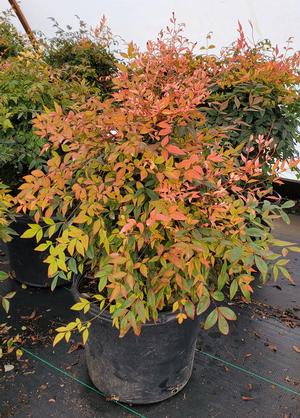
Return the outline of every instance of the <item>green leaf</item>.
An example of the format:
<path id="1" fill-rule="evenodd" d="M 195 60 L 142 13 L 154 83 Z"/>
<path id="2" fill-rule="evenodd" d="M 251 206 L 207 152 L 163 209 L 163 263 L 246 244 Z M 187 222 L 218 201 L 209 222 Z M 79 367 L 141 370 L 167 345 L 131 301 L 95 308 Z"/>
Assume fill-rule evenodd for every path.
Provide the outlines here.
<path id="1" fill-rule="evenodd" d="M 146 190 L 145 188 L 147 194 L 150 198 L 152 200 L 158 200 L 159 198 L 158 194 L 156 193 L 151 189 L 146 188 Z"/>
<path id="2" fill-rule="evenodd" d="M 231 301 L 234 297 L 238 289 L 238 283 L 236 279 L 234 279 L 231 284 L 230 287 L 230 299 Z"/>
<path id="3" fill-rule="evenodd" d="M 240 259 L 243 253 L 243 248 L 239 247 L 236 247 L 234 248 L 228 252 L 229 258 L 231 262 L 234 262 Z"/>
<path id="4" fill-rule="evenodd" d="M 277 265 L 274 265 L 273 270 L 274 281 L 276 282 L 277 281 L 279 272 L 277 267 L 275 266 Z"/>
<path id="5" fill-rule="evenodd" d="M 260 272 L 264 275 L 266 275 L 268 270 L 268 266 L 266 262 L 260 257 L 256 255 L 255 256 L 255 263 Z"/>
<path id="6" fill-rule="evenodd" d="M 289 263 L 289 260 L 287 259 L 281 259 L 276 262 L 276 266 L 284 266 Z"/>
<path id="7" fill-rule="evenodd" d="M 3 309 L 7 312 L 5 313 L 8 313 L 10 304 L 9 301 L 10 300 L 8 300 L 3 297 L 2 300 L 2 305 Z"/>
<path id="8" fill-rule="evenodd" d="M 237 317 L 234 311 L 227 307 L 220 307 L 218 308 L 221 314 L 228 320 L 236 320 L 237 318 Z"/>
<path id="9" fill-rule="evenodd" d="M 284 277 L 290 281 L 290 282 L 294 283 L 294 282 L 290 274 L 286 268 L 281 266 L 279 266 L 279 268 Z"/>
<path id="10" fill-rule="evenodd" d="M 257 228 L 248 228 L 244 231 L 250 236 L 255 237 L 261 237 L 265 235 L 265 231 L 263 231 Z"/>
<path id="11" fill-rule="evenodd" d="M 217 301 L 223 301 L 224 299 L 224 294 L 220 291 L 216 291 L 212 293 L 213 300 L 214 298 Z"/>
<path id="12" fill-rule="evenodd" d="M 11 291 L 13 292 L 10 292 L 7 294 L 5 296 L 6 299 L 11 299 L 15 296 L 16 292 L 15 291 Z"/>
<path id="13" fill-rule="evenodd" d="M 207 296 L 202 296 L 197 306 L 197 315 L 199 315 L 206 311 L 210 305 L 210 298 Z"/>
<path id="14" fill-rule="evenodd" d="M 4 272 L 5 271 L 0 271 L 0 281 L 4 281 L 5 280 L 9 277 L 8 273 Z"/>
<path id="15" fill-rule="evenodd" d="M 107 284 L 107 276 L 102 276 L 99 280 L 98 287 L 98 291 L 100 292 L 104 289 Z"/>
<path id="16" fill-rule="evenodd" d="M 189 301 L 187 301 L 184 305 L 185 310 L 188 317 L 192 319 L 194 319 L 195 315 L 195 307 L 193 303 Z"/>
<path id="17" fill-rule="evenodd" d="M 58 275 L 57 275 L 52 279 L 51 280 L 51 291 L 55 291 L 54 290 L 56 287 L 58 279 Z"/>
<path id="18" fill-rule="evenodd" d="M 48 225 L 54 225 L 54 222 L 51 218 L 43 217 L 43 221 Z"/>
<path id="19" fill-rule="evenodd" d="M 218 327 L 220 331 L 223 335 L 228 335 L 229 331 L 229 326 L 227 320 L 221 315 L 219 315 L 218 320 Z"/>
<path id="20" fill-rule="evenodd" d="M 147 296 L 147 302 L 149 307 L 154 308 L 155 306 L 155 295 L 153 290 L 151 289 L 150 289 Z"/>
<path id="21" fill-rule="evenodd" d="M 224 260 L 221 271 L 218 277 L 218 290 L 222 290 L 222 289 L 226 283 L 228 279 L 227 268 L 227 260 Z"/>
<path id="22" fill-rule="evenodd" d="M 206 319 L 204 326 L 204 329 L 207 330 L 214 326 L 216 323 L 218 319 L 218 312 L 216 307 L 208 316 Z"/>
<path id="23" fill-rule="evenodd" d="M 78 273 L 76 260 L 74 258 L 70 258 L 68 261 L 68 266 L 71 271 L 75 274 L 77 274 Z"/>
<path id="24" fill-rule="evenodd" d="M 291 208 L 295 206 L 295 202 L 290 200 L 285 202 L 281 205 L 281 209 L 286 209 Z"/>
<path id="25" fill-rule="evenodd" d="M 285 241 L 274 239 L 272 239 L 272 244 L 276 246 L 284 247 L 292 245 L 297 245 L 294 243 L 290 243 L 292 242 Z"/>
<path id="26" fill-rule="evenodd" d="M 288 215 L 283 211 L 280 212 L 280 213 L 283 220 L 286 224 L 290 224 L 290 220 Z"/>

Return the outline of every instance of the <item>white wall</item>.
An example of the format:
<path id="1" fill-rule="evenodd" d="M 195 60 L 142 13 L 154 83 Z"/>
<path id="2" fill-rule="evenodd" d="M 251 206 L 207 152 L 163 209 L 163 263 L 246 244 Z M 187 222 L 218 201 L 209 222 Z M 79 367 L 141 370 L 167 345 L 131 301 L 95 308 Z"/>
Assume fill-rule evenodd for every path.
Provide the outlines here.
<path id="1" fill-rule="evenodd" d="M 53 29 L 48 17 L 55 17 L 61 25 L 76 24 L 75 14 L 94 27 L 103 14 L 107 17 L 108 23 L 114 34 L 119 35 L 128 42 L 132 40 L 143 48 L 147 39 L 153 39 L 161 29 L 167 24 L 172 13 L 174 11 L 178 21 L 186 23 L 186 33 L 191 40 L 204 44 L 206 35 L 210 30 L 214 33 L 213 42 L 218 48 L 228 44 L 234 40 L 236 36 L 237 21 L 240 20 L 247 33 L 250 34 L 249 19 L 253 23 L 256 39 L 268 38 L 282 46 L 289 37 L 294 36 L 294 49 L 300 49 L 300 0 L 25 0 L 21 0 L 20 4 L 33 30 L 40 30 L 49 35 L 53 34 Z M 0 0 L 0 11 L 9 8 L 9 2 L 5 0 Z"/>
<path id="2" fill-rule="evenodd" d="M 153 39 L 162 27 L 167 24 L 173 10 L 179 21 L 186 23 L 186 32 L 193 41 L 204 41 L 205 35 L 210 31 L 214 31 L 214 38 L 216 46 L 221 46 L 230 42 L 235 38 L 238 19 L 249 30 L 248 19 L 252 21 L 255 29 L 257 38 L 269 38 L 274 42 L 282 45 L 289 36 L 295 36 L 295 46 L 300 50 L 300 7 L 299 0 L 25 0 L 21 0 L 20 4 L 30 24 L 34 30 L 41 30 L 50 35 L 53 31 L 48 16 L 54 17 L 63 25 L 76 23 L 74 15 L 78 15 L 89 24 L 95 25 L 102 14 L 105 14 L 114 33 L 129 41 L 133 40 L 142 47 L 148 39 Z M 8 0 L 0 0 L 0 11 L 8 8 L 9 4 Z"/>

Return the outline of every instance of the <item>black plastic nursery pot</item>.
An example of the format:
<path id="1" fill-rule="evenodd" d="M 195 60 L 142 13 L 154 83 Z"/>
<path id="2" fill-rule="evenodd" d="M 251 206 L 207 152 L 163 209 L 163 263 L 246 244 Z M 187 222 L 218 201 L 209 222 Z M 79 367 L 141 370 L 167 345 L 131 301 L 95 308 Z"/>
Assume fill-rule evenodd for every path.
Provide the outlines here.
<path id="1" fill-rule="evenodd" d="M 38 252 L 34 250 L 37 245 L 35 238 L 29 239 L 19 238 L 28 228 L 28 223 L 34 223 L 33 219 L 27 216 L 20 216 L 11 224 L 11 228 L 15 230 L 18 234 L 7 244 L 9 258 L 11 267 L 14 272 L 16 281 L 35 287 L 51 287 L 51 279 L 49 278 L 47 273 L 48 267 L 43 261 L 48 254 L 44 252 Z M 60 286 L 62 283 L 58 283 Z"/>
<path id="2" fill-rule="evenodd" d="M 86 361 L 89 374 L 94 385 L 106 395 L 130 404 L 147 404 L 159 402 L 171 397 L 183 389 L 190 379 L 192 372 L 197 337 L 200 326 L 200 320 L 198 316 L 193 320 L 187 319 L 180 325 L 177 321 L 176 314 L 170 313 L 161 313 L 156 323 L 149 322 L 142 326 L 141 336 L 135 336 L 131 329 L 124 337 L 120 338 L 118 330 L 112 326 L 112 320 L 109 312 L 105 312 L 93 320 L 89 332 L 89 337 L 85 349 Z M 78 288 L 84 277 L 76 277 L 73 283 L 72 292 L 77 302 L 81 296 Z M 99 314 L 99 308 L 93 304 L 87 316 L 91 318 Z"/>

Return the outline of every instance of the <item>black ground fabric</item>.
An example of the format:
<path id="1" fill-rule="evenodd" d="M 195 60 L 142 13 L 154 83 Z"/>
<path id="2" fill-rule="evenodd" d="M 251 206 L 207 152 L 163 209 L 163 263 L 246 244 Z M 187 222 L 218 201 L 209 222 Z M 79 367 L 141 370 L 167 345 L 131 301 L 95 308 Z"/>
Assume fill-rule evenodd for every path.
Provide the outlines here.
<path id="1" fill-rule="evenodd" d="M 130 410 L 126 409 L 96 392 L 88 377 L 84 357 L 84 348 L 76 339 L 69 344 L 61 343 L 53 349 L 52 344 L 54 328 L 73 319 L 73 314 L 68 308 L 74 303 L 69 288 L 59 288 L 53 293 L 48 289 L 23 288 L 12 280 L 1 285 L 7 289 L 16 289 L 17 293 L 11 303 L 9 315 L 0 310 L 0 339 L 19 333 L 26 351 L 18 361 L 14 354 L 0 358 L 0 418 L 35 418 L 82 418 L 132 418 L 136 416 L 153 418 L 300 418 L 300 287 L 300 253 L 292 253 L 289 269 L 295 280 L 295 286 L 280 278 L 276 284 L 270 282 L 263 288 L 257 287 L 252 306 L 237 302 L 235 309 L 238 313 L 238 320 L 231 327 L 231 333 L 226 337 L 213 330 L 207 333 L 200 328 L 192 378 L 185 389 L 171 399 L 158 404 L 142 406 L 129 406 Z M 277 223 L 275 229 L 278 238 L 300 244 L 300 216 L 291 215 L 291 225 Z M 0 251 L 0 269 L 10 270 L 4 247 Z"/>

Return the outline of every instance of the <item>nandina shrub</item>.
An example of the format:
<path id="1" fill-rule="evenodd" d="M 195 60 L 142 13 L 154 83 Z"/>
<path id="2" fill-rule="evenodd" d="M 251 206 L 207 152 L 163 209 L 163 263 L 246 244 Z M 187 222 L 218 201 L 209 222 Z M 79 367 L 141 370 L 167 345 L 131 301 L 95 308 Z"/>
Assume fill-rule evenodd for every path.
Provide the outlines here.
<path id="1" fill-rule="evenodd" d="M 19 55 L 22 52 L 28 47 L 28 42 L 24 36 L 20 34 L 11 21 L 13 16 L 12 11 L 8 10 L 9 11 L 4 11 L 0 13 L 0 55 L 1 59 L 7 59 L 7 58 Z"/>
<path id="2" fill-rule="evenodd" d="M 9 189 L 4 184 L 0 182 L 0 240 L 5 243 L 10 241 L 15 233 L 10 227 L 10 223 L 14 220 L 14 200 L 11 194 Z M 14 296 L 15 292 L 10 292 L 2 296 L 0 293 L 0 298 L 3 309 L 8 312 L 10 304 L 10 299 Z M 8 273 L 0 270 L 0 283 L 8 278 Z"/>
<path id="3" fill-rule="evenodd" d="M 201 66 L 207 66 L 212 75 L 212 81 L 209 87 L 210 94 L 205 104 L 200 109 L 205 113 L 208 127 L 221 126 L 227 127 L 228 141 L 235 146 L 242 142 L 247 142 L 251 136 L 265 135 L 264 137 L 273 139 L 271 147 L 274 151 L 270 163 L 288 158 L 292 158 L 298 154 L 295 146 L 299 142 L 300 86 L 300 51 L 292 53 L 291 40 L 289 40 L 286 47 L 281 51 L 268 40 L 250 43 L 246 38 L 242 28 L 239 23 L 239 39 L 229 47 L 222 50 L 218 57 L 210 54 L 197 57 L 196 63 Z M 271 168 L 267 164 L 264 169 Z M 249 144 L 251 149 L 254 144 Z"/>
<path id="4" fill-rule="evenodd" d="M 31 169 L 41 167 L 45 159 L 40 156 L 41 149 L 45 141 L 34 133 L 32 119 L 39 113 L 43 112 L 45 107 L 54 109 L 55 102 L 59 102 L 62 109 L 66 111 L 77 108 L 89 97 L 95 93 L 94 89 L 84 83 L 73 80 L 63 80 L 59 71 L 55 70 L 44 62 L 39 54 L 27 50 L 16 57 L 1 60 L 0 67 L 0 179 L 11 187 L 15 187 L 20 184 L 22 175 L 27 174 Z"/>
<path id="5" fill-rule="evenodd" d="M 210 74 L 201 67 L 193 65 L 195 59 L 193 47 L 175 26 L 160 35 L 157 42 L 148 42 L 146 52 L 139 52 L 131 43 L 128 48 L 128 66 L 119 65 L 119 74 L 113 81 L 116 90 L 112 98 L 101 102 L 97 99 L 91 99 L 76 113 L 70 112 L 66 117 L 60 109 L 37 117 L 35 123 L 38 134 L 46 139 L 53 156 L 48 162 L 47 170 L 35 170 L 27 176 L 18 196 L 18 210 L 34 214 L 35 222 L 24 234 L 24 238 L 36 237 L 38 244 L 44 235 L 47 241 L 37 246 L 37 251 L 48 251 L 49 276 L 53 278 L 54 286 L 58 277 L 69 279 L 75 274 L 85 272 L 86 290 L 90 295 L 73 306 L 74 310 L 88 312 L 91 302 L 98 303 L 100 311 L 107 308 L 112 316 L 114 326 L 119 329 L 122 337 L 131 327 L 138 336 L 145 321 L 156 321 L 160 311 L 171 310 L 176 313 L 179 322 L 207 312 L 204 328 L 209 329 L 217 323 L 221 333 L 228 334 L 228 322 L 237 318 L 227 303 L 240 296 L 249 303 L 257 271 L 266 282 L 271 262 L 275 280 L 280 272 L 292 280 L 286 268 L 288 251 L 297 249 L 288 243 L 275 240 L 270 231 L 273 220 L 284 214 L 283 209 L 291 205 L 275 206 L 266 199 L 272 190 L 263 190 L 260 184 L 263 163 L 260 159 L 261 151 L 267 156 L 272 142 L 261 137 L 253 139 L 259 152 L 250 154 L 243 150 L 243 143 L 237 147 L 223 146 L 225 134 L 218 126 L 207 128 L 205 114 L 198 109 L 209 99 Z M 86 342 L 90 322 L 82 323 L 78 318 L 65 327 L 59 327 L 55 343 L 64 338 L 68 341 L 72 330 L 78 329 Z M 270 245 L 288 247 L 277 252 Z"/>
<path id="6" fill-rule="evenodd" d="M 104 15 L 100 21 L 99 25 L 95 28 L 88 28 L 86 23 L 79 19 L 79 29 L 74 29 L 69 25 L 65 31 L 53 18 L 56 33 L 53 38 L 44 40 L 44 58 L 49 65 L 62 70 L 62 74 L 65 79 L 75 78 L 80 80 L 84 79 L 90 84 L 96 87 L 99 95 L 106 96 L 110 94 L 112 85 L 111 78 L 116 70 L 116 59 L 113 50 L 116 43 L 116 39 L 112 34 L 110 29 L 107 25 Z"/>

